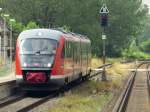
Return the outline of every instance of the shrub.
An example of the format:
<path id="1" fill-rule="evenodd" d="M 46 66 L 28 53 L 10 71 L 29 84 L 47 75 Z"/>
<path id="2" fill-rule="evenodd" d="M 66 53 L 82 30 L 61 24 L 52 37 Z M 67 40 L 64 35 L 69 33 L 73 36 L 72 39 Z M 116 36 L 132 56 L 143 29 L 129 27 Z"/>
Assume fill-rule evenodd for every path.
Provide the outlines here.
<path id="1" fill-rule="evenodd" d="M 126 49 L 123 53 L 122 53 L 125 58 L 134 59 L 150 59 L 150 55 L 141 51 L 137 50 L 139 51 L 134 51 Z"/>
<path id="2" fill-rule="evenodd" d="M 148 39 L 148 40 L 143 42 L 140 47 L 142 51 L 147 52 L 145 53 L 150 53 L 150 39 Z"/>

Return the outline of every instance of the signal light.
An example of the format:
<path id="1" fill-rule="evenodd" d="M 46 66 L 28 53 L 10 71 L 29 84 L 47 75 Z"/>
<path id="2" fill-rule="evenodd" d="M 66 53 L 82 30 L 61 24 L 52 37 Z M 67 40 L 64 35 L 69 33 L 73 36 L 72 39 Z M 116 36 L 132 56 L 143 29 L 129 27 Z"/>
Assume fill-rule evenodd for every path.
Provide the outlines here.
<path id="1" fill-rule="evenodd" d="M 108 25 L 108 15 L 106 14 L 102 14 L 101 17 L 101 26 L 105 27 L 106 26 Z"/>

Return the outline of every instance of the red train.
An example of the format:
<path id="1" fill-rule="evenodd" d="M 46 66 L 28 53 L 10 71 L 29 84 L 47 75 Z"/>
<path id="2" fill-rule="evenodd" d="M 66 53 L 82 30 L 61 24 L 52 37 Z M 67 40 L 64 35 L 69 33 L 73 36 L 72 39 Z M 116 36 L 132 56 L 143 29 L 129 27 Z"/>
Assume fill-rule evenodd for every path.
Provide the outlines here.
<path id="1" fill-rule="evenodd" d="M 43 89 L 46 85 L 63 85 L 72 81 L 78 78 L 85 76 L 90 73 L 91 53 L 91 43 L 89 39 L 85 36 L 77 34 L 72 33 L 68 33 L 57 30 L 49 29 L 32 29 L 23 32 L 20 34 L 17 40 L 16 47 L 16 74 L 17 82 L 26 89 L 31 89 L 32 87 L 37 88 L 42 85 Z"/>

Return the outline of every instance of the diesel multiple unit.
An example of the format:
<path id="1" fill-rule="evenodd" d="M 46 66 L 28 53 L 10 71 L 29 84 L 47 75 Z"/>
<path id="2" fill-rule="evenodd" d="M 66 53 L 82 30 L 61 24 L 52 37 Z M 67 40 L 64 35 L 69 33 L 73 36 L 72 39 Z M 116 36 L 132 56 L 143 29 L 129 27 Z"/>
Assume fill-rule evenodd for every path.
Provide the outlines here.
<path id="1" fill-rule="evenodd" d="M 52 83 L 55 84 L 59 85 L 63 85 L 70 82 L 74 80 L 85 76 L 90 73 L 91 53 L 91 43 L 89 39 L 85 36 L 73 33 L 62 32 L 62 31 L 50 29 L 30 29 L 32 30 L 23 31 L 19 36 L 17 40 L 16 47 L 16 74 L 17 82 L 18 82 L 25 85 L 31 85 L 27 87 L 41 85 L 47 85 Z"/>

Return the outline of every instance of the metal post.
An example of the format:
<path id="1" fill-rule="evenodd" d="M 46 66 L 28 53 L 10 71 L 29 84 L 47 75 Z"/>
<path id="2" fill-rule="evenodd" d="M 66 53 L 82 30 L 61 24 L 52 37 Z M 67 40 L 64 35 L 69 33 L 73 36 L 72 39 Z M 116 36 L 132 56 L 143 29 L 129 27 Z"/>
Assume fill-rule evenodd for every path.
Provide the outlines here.
<path id="1" fill-rule="evenodd" d="M 105 64 L 105 60 L 106 58 L 105 55 L 106 57 L 105 52 L 105 39 L 101 39 L 103 40 L 103 64 Z"/>
<path id="2" fill-rule="evenodd" d="M 1 41 L 2 40 L 0 35 L 0 57 L 2 60 L 2 52 Z"/>
<path id="3" fill-rule="evenodd" d="M 107 28 L 108 15 L 109 11 L 106 5 L 107 4 L 103 4 L 103 5 L 100 10 L 99 13 L 100 13 L 101 21 L 101 25 L 104 29 L 103 28 L 104 31 L 101 33 L 105 33 L 105 28 L 106 26 Z M 103 63 L 105 66 L 105 60 L 106 56 L 105 49 L 105 45 L 106 35 L 102 34 L 103 46 Z M 103 68 L 102 81 L 106 81 L 107 79 L 105 72 L 105 67 Z M 103 2 L 103 1 L 102 0 L 102 2 Z"/>
<path id="4" fill-rule="evenodd" d="M 11 22 L 11 26 L 10 37 L 10 68 L 12 68 L 12 24 Z"/>
<path id="5" fill-rule="evenodd" d="M 6 22 L 4 17 L 4 41 L 3 39 L 4 44 L 3 48 L 4 52 L 3 50 L 4 56 L 3 54 L 4 58 L 3 56 L 4 60 L 4 66 L 6 63 Z"/>
<path id="6" fill-rule="evenodd" d="M 2 37 L 0 35 L 0 57 L 2 61 L 2 43 L 1 40 L 2 42 Z M 0 15 L 1 17 L 2 8 L 0 8 Z"/>
<path id="7" fill-rule="evenodd" d="M 9 17 L 9 14 L 4 14 L 4 65 L 6 65 L 6 52 L 7 54 L 6 49 L 6 45 L 7 47 L 6 43 L 7 39 L 6 41 L 6 18 Z"/>
<path id="8" fill-rule="evenodd" d="M 12 55 L 12 51 L 13 47 L 12 43 L 13 37 L 13 30 L 12 23 L 15 22 L 15 19 L 10 19 L 10 24 L 11 22 L 10 27 L 11 27 L 10 36 L 10 67 L 12 71 L 12 60 L 13 62 Z"/>
<path id="9" fill-rule="evenodd" d="M 106 35 L 102 35 L 103 45 L 103 65 L 105 65 L 106 55 L 105 45 Z M 107 79 L 105 70 L 105 66 L 103 69 L 102 77 L 102 81 L 106 81 Z"/>

